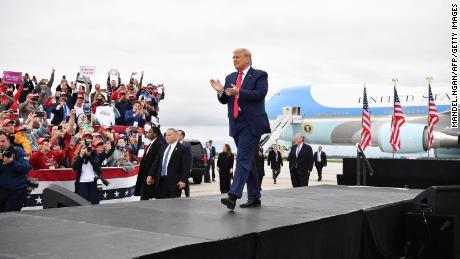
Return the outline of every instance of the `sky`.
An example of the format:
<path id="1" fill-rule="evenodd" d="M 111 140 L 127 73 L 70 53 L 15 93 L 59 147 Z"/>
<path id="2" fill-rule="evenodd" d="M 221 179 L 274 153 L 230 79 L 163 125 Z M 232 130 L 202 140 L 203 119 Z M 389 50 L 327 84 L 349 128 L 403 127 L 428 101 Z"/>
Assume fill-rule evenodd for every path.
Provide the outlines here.
<path id="1" fill-rule="evenodd" d="M 160 122 L 163 126 L 183 128 L 189 137 L 204 141 L 213 138 L 218 150 L 225 143 L 234 144 L 228 133 L 226 107 L 220 104 L 209 84 L 211 78 L 223 79 L 234 70 L 232 63 L 232 50 L 244 46 L 252 51 L 254 67 L 267 71 L 269 75 L 269 90 L 266 100 L 282 88 L 311 84 L 360 84 L 366 83 L 391 85 L 391 79 L 396 77 L 403 86 L 426 86 L 425 77 L 431 75 L 436 83 L 448 83 L 450 74 L 450 10 L 452 1 L 412 0 L 400 1 L 344 0 L 316 1 L 307 0 L 285 1 L 245 1 L 241 0 L 225 1 L 198 0 L 190 1 L 135 1 L 43 0 L 39 1 L 3 0 L 0 21 L 0 69 L 27 72 L 39 79 L 48 78 L 52 68 L 56 69 L 57 81 L 64 75 L 72 81 L 81 66 L 96 66 L 96 75 L 91 81 L 105 85 L 108 70 L 115 68 L 119 70 L 125 83 L 132 72 L 145 71 L 144 83 L 164 83 L 166 90 L 166 99 L 161 103 Z M 331 98 L 340 98 L 340 93 L 331 93 Z"/>

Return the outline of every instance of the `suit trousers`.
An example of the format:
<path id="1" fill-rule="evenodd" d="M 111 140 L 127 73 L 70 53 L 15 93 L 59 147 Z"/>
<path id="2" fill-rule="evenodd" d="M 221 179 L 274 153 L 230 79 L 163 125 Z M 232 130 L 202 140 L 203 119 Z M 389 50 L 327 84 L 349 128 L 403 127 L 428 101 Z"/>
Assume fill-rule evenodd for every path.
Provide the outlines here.
<path id="1" fill-rule="evenodd" d="M 323 166 L 322 162 L 321 164 L 316 163 L 315 166 L 317 170 L 318 176 L 320 178 L 322 178 L 322 172 Z"/>
<path id="2" fill-rule="evenodd" d="M 276 169 L 272 169 L 272 171 L 273 179 L 276 180 L 280 173 L 280 168 Z"/>
<path id="3" fill-rule="evenodd" d="M 290 170 L 291 182 L 293 186 L 293 187 L 297 187 L 308 186 L 309 176 L 310 176 L 310 172 L 306 173 L 305 172 L 299 173 L 297 169 L 298 168 L 291 168 Z"/>
<path id="4" fill-rule="evenodd" d="M 232 184 L 229 193 L 236 198 L 241 198 L 245 183 L 247 183 L 248 199 L 260 199 L 260 189 L 256 166 L 254 159 L 256 151 L 257 150 L 261 135 L 256 135 L 252 133 L 248 125 L 240 115 L 236 121 L 236 132 L 234 139 L 237 148 L 236 167 Z"/>
<path id="5" fill-rule="evenodd" d="M 159 182 L 156 190 L 156 194 L 155 198 L 159 199 L 172 198 L 179 198 L 181 195 L 182 191 L 178 188 L 174 190 L 171 191 L 169 188 L 168 190 L 167 181 L 165 177 L 163 177 L 159 179 Z"/>

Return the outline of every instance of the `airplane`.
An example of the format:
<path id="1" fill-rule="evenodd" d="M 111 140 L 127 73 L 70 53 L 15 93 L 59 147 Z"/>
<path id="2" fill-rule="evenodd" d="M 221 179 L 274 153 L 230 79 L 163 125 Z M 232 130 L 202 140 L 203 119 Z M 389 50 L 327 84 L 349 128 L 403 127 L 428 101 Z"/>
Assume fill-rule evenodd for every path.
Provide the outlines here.
<path id="1" fill-rule="evenodd" d="M 292 145 L 295 135 L 299 133 L 304 134 L 306 143 L 324 145 L 339 145 L 350 146 L 360 142 L 361 132 L 363 86 L 355 85 L 308 85 L 304 86 L 292 87 L 283 89 L 270 98 L 266 103 L 266 109 L 271 125 L 272 133 L 262 136 L 261 144 L 265 151 L 274 143 L 284 146 L 288 149 Z M 427 151 L 427 137 L 428 87 L 403 87 L 397 86 L 398 95 L 405 114 L 405 122 L 400 129 L 400 136 L 401 148 L 396 153 L 418 153 Z M 372 140 L 370 146 L 378 147 L 382 152 L 393 153 L 393 149 L 389 142 L 391 131 L 391 120 L 393 112 L 393 86 L 366 85 L 371 123 Z M 437 108 L 439 120 L 434 129 L 434 139 L 432 147 L 436 158 L 460 158 L 460 129 L 451 127 L 451 99 L 448 85 L 442 86 L 432 86 L 432 92 Z"/>

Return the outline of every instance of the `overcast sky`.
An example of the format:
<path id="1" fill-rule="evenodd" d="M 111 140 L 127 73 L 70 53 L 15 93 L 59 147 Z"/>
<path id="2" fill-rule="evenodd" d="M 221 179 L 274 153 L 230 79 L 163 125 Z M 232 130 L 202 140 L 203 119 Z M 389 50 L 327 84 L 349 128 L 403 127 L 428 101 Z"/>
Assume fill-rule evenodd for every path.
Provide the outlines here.
<path id="1" fill-rule="evenodd" d="M 131 72 L 145 70 L 144 82 L 165 83 L 167 98 L 161 104 L 160 118 L 163 125 L 190 127 L 194 125 L 209 125 L 226 128 L 221 137 L 225 139 L 227 121 L 225 107 L 218 103 L 209 83 L 211 77 L 223 80 L 227 74 L 233 71 L 232 52 L 237 47 L 248 47 L 253 53 L 253 66 L 267 71 L 269 75 L 269 93 L 266 99 L 284 87 L 322 83 L 391 84 L 391 79 L 397 76 L 401 85 L 425 85 L 425 76 L 432 75 L 436 83 L 449 83 L 450 17 L 451 1 L 415 0 L 370 1 L 366 0 L 300 1 L 223 1 L 209 0 L 179 1 L 57 1 L 44 0 L 38 1 L 8 0 L 2 2 L 1 27 L 0 69 L 27 72 L 40 78 L 48 78 L 52 67 L 56 69 L 57 81 L 64 74 L 72 80 L 81 65 L 96 65 L 97 75 L 92 82 L 105 85 L 107 71 L 112 68 L 120 69 L 123 81 L 127 81 Z M 331 98 L 340 98 L 340 93 L 331 93 Z"/>

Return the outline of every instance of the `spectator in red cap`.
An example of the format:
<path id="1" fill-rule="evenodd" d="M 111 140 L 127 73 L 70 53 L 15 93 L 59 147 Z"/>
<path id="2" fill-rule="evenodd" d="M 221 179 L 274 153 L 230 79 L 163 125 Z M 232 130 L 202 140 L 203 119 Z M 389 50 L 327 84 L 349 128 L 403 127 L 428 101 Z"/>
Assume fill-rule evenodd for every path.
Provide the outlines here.
<path id="1" fill-rule="evenodd" d="M 60 151 L 51 150 L 49 139 L 41 138 L 37 141 L 38 145 L 38 150 L 34 151 L 29 161 L 33 169 L 54 169 L 62 167 L 60 163 L 65 160 L 64 154 L 61 149 Z"/>
<path id="2" fill-rule="evenodd" d="M 1 130 L 5 132 L 9 139 L 11 144 L 14 144 L 14 139 L 15 139 L 14 135 L 15 131 L 15 121 L 10 119 L 5 119 L 2 121 L 2 125 Z"/>
<path id="3" fill-rule="evenodd" d="M 94 103 L 98 96 L 98 95 L 102 95 L 103 99 L 103 100 L 105 103 L 110 101 L 110 96 L 107 96 L 106 98 L 106 90 L 104 89 L 100 89 L 100 85 L 99 84 L 95 84 L 95 92 L 90 95 L 91 104 L 92 103 Z"/>

